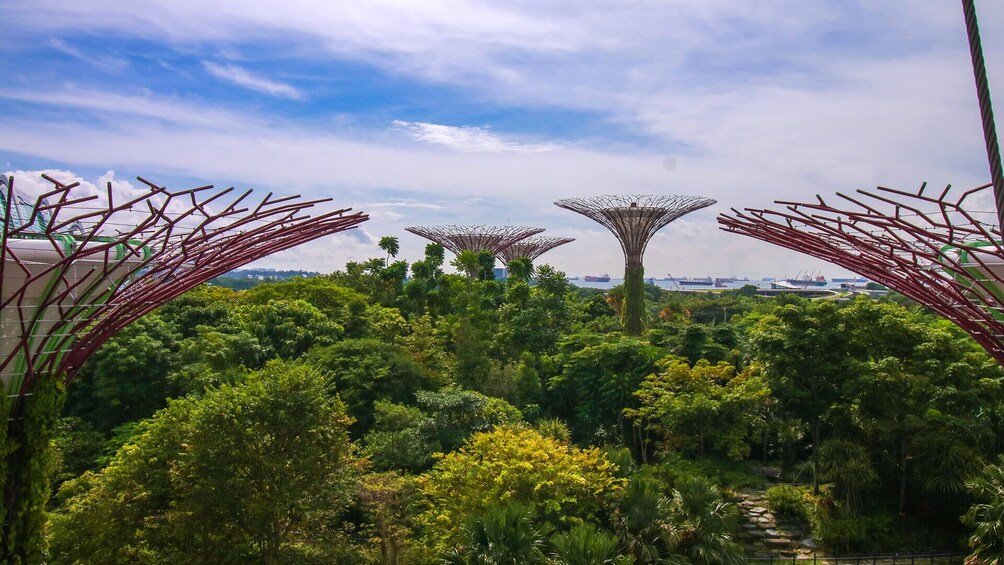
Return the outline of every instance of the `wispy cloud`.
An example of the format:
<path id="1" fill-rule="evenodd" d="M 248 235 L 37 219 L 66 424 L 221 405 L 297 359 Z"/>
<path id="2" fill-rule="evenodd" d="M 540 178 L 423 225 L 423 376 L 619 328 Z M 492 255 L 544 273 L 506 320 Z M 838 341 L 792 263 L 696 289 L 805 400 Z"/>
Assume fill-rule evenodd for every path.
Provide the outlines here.
<path id="1" fill-rule="evenodd" d="M 114 116 L 128 115 L 146 119 L 154 119 L 177 126 L 217 129 L 232 129 L 260 122 L 257 118 L 208 105 L 193 105 L 175 98 L 155 96 L 147 92 L 136 94 L 102 91 L 69 87 L 62 90 L 37 91 L 0 88 L 0 99 L 43 105 L 63 109 L 86 110 Z"/>
<path id="2" fill-rule="evenodd" d="M 51 38 L 48 43 L 51 48 L 64 54 L 98 68 L 107 72 L 120 72 L 126 69 L 129 64 L 126 60 L 119 58 L 108 56 L 102 56 L 96 57 L 88 55 L 79 49 L 68 44 L 63 40 L 56 38 Z"/>
<path id="3" fill-rule="evenodd" d="M 473 126 L 464 126 L 460 127 L 421 122 L 412 122 L 396 120 L 392 123 L 395 127 L 409 131 L 414 139 L 430 143 L 443 145 L 459 151 L 503 153 L 537 153 L 553 151 L 562 148 L 562 145 L 553 143 L 531 144 L 508 141 L 484 128 Z"/>
<path id="4" fill-rule="evenodd" d="M 366 207 L 397 208 L 405 208 L 428 209 L 439 210 L 444 209 L 444 206 L 437 204 L 424 202 L 408 199 L 390 199 L 386 201 L 367 203 Z"/>
<path id="5" fill-rule="evenodd" d="M 203 61 L 204 68 L 212 75 L 242 87 L 276 97 L 300 100 L 304 98 L 303 94 L 293 86 L 255 75 L 243 68 L 233 65 L 222 65 L 209 61 Z"/>

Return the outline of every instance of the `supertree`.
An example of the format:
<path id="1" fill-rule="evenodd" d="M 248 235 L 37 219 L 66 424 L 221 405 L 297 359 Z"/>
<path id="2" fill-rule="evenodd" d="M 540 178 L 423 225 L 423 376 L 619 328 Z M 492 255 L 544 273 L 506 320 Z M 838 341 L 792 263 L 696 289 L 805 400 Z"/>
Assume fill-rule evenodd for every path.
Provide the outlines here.
<path id="1" fill-rule="evenodd" d="M 643 267 L 643 255 L 649 241 L 656 232 L 678 218 L 716 203 L 713 199 L 696 196 L 666 195 L 606 195 L 602 196 L 557 200 L 555 205 L 585 215 L 609 229 L 617 238 L 624 252 L 625 260 L 623 322 L 627 335 L 640 335 L 642 330 L 642 319 L 644 292 Z"/>
<path id="2" fill-rule="evenodd" d="M 342 208 L 310 217 L 306 210 L 329 199 L 301 200 L 297 197 L 250 198 L 252 191 L 216 190 L 209 186 L 174 191 L 139 178 L 146 188 L 119 200 L 109 181 L 105 194 L 83 194 L 76 183 L 66 184 L 42 174 L 53 187 L 30 203 L 15 192 L 13 177 L 0 179 L 0 207 L 4 216 L 0 268 L 0 374 L 6 393 L 2 397 L 2 410 L 7 416 L 6 458 L 0 473 L 5 507 L 0 553 L 4 561 L 34 562 L 41 553 L 42 508 L 47 497 L 46 462 L 49 458 L 48 431 L 58 414 L 62 390 L 96 349 L 129 323 L 188 290 L 231 269 L 310 240 L 352 228 L 369 218 Z"/>
<path id="3" fill-rule="evenodd" d="M 816 202 L 802 203 L 779 201 L 780 210 L 748 209 L 718 216 L 723 230 L 749 236 L 837 264 L 897 291 L 930 308 L 963 328 L 996 359 L 1004 365 L 1004 250 L 993 212 L 982 215 L 964 207 L 966 201 L 980 201 L 980 196 L 993 197 L 988 183 L 950 198 L 950 187 L 929 195 L 925 184 L 914 193 L 879 186 L 875 191 L 858 190 L 854 195 L 837 194 L 839 205 L 831 205 L 818 195 Z"/>
<path id="4" fill-rule="evenodd" d="M 501 251 L 498 255 L 499 259 L 508 267 L 509 263 L 518 258 L 527 258 L 531 260 L 535 260 L 545 253 L 559 246 L 574 241 L 574 238 L 544 236 L 536 235 L 518 241 L 513 243 Z"/>
<path id="5" fill-rule="evenodd" d="M 437 243 L 448 249 L 459 256 L 466 251 L 478 253 L 487 252 L 493 257 L 499 254 L 515 242 L 545 231 L 541 228 L 518 226 L 466 225 L 434 225 L 432 226 L 415 226 L 404 228 L 408 231 Z M 468 276 L 474 276 L 473 272 L 468 272 Z"/>
<path id="6" fill-rule="evenodd" d="M 931 308 L 964 329 L 1000 363 L 1004 365 L 1004 248 L 1001 241 L 1001 227 L 1004 223 L 1004 178 L 978 25 L 973 0 L 962 0 L 990 173 L 992 182 L 950 197 L 951 186 L 935 194 L 926 194 L 926 183 L 913 193 L 879 186 L 875 191 L 858 190 L 853 197 L 838 193 L 839 206 L 832 206 L 817 195 L 817 202 L 804 203 L 777 201 L 781 210 L 748 209 L 718 216 L 724 230 L 749 236 L 835 263 L 880 283 Z M 995 202 L 997 208 L 984 213 L 977 210 Z"/>

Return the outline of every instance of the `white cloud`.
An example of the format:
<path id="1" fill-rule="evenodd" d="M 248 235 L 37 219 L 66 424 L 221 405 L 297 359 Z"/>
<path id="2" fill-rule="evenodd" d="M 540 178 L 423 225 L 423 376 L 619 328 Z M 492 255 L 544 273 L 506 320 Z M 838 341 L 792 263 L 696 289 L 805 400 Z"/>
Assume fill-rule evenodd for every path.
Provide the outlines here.
<path id="1" fill-rule="evenodd" d="M 212 75 L 242 87 L 276 97 L 300 100 L 304 98 L 303 94 L 292 86 L 255 75 L 243 68 L 230 64 L 222 65 L 209 61 L 203 61 L 204 68 Z"/>
<path id="2" fill-rule="evenodd" d="M 125 70 L 129 65 L 128 61 L 118 58 L 109 56 L 93 57 L 70 45 L 61 39 L 53 38 L 49 40 L 48 45 L 55 50 L 107 72 L 111 72 L 116 73 Z"/>
<path id="3" fill-rule="evenodd" d="M 503 152 L 526 153 L 536 153 L 552 151 L 560 149 L 561 145 L 555 143 L 531 144 L 508 141 L 484 128 L 475 126 L 463 126 L 459 127 L 420 122 L 412 122 L 396 120 L 392 123 L 395 127 L 409 131 L 414 139 L 434 144 L 442 145 L 460 151 L 502 153 Z"/>
<path id="4" fill-rule="evenodd" d="M 398 221 L 406 218 L 406 215 L 396 212 L 388 210 L 383 210 L 375 212 L 371 210 L 369 214 L 371 218 L 379 218 L 386 219 L 392 221 Z"/>

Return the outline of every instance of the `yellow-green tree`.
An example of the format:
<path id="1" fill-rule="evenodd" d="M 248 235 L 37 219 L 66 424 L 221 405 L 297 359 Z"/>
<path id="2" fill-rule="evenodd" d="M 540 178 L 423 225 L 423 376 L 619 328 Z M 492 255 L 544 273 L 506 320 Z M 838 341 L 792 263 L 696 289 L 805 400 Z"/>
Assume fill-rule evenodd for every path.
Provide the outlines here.
<path id="1" fill-rule="evenodd" d="M 599 448 L 581 449 L 523 427 L 501 427 L 489 432 L 474 434 L 462 448 L 441 458 L 430 472 L 417 478 L 425 510 L 415 518 L 431 548 L 441 552 L 451 549 L 460 539 L 463 525 L 490 505 L 512 501 L 521 503 L 543 518 L 556 524 L 573 522 L 607 514 L 615 502 L 616 494 L 622 490 L 624 481 L 615 477 L 616 467 L 604 458 Z"/>

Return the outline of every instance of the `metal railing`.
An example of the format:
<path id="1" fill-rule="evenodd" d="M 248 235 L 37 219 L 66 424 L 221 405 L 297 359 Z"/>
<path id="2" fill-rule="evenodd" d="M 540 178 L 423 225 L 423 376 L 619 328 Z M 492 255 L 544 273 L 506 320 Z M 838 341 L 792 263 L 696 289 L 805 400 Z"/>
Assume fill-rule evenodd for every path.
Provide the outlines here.
<path id="1" fill-rule="evenodd" d="M 781 565 L 792 563 L 805 565 L 809 563 L 821 565 L 945 565 L 964 565 L 966 554 L 958 552 L 941 552 L 939 553 L 902 554 L 895 554 L 860 556 L 842 556 L 798 555 L 791 557 L 770 556 L 764 557 L 746 557 L 746 563 L 767 563 Z"/>

